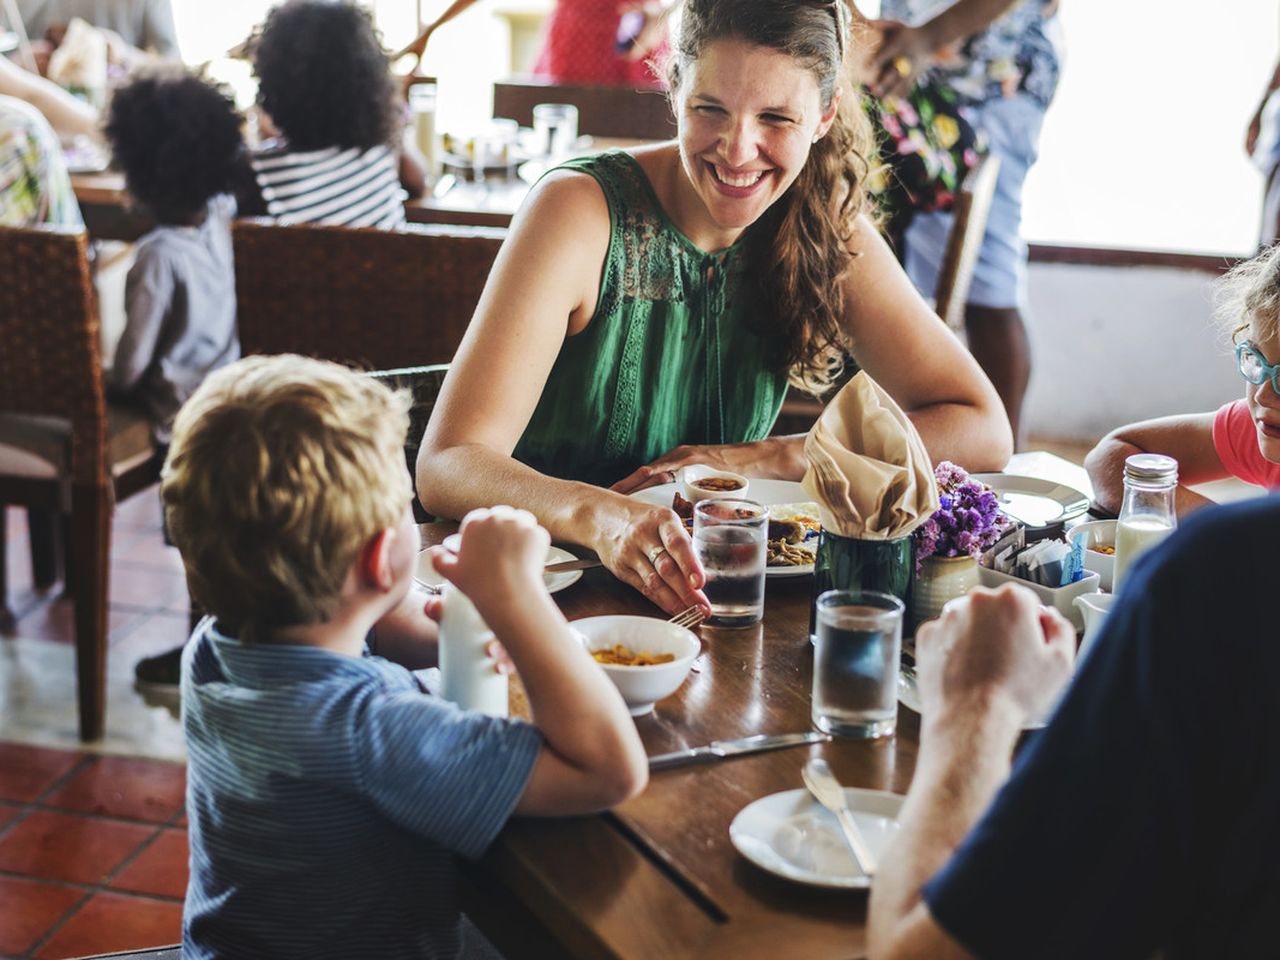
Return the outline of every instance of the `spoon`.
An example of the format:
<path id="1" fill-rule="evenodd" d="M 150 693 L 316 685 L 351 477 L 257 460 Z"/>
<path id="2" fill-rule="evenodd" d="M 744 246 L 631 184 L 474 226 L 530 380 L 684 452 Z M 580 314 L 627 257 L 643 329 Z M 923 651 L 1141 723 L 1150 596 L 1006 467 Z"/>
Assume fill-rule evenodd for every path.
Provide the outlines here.
<path id="1" fill-rule="evenodd" d="M 802 771 L 802 777 L 808 789 L 821 805 L 835 814 L 858 867 L 869 877 L 873 876 L 877 869 L 876 859 L 866 842 L 848 808 L 843 788 L 824 759 L 815 758 L 808 761 Z"/>

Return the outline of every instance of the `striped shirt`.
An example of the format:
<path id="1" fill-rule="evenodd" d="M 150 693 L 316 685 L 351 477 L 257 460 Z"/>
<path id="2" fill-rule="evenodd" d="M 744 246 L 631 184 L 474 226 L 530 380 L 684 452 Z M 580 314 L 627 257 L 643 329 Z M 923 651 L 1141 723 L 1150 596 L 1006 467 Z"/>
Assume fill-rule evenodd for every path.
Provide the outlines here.
<path id="1" fill-rule="evenodd" d="M 0 95 L 0 226 L 24 227 L 47 224 L 63 226 L 80 226 L 82 221 L 57 136 L 44 117 L 35 107 L 15 98 Z"/>
<path id="2" fill-rule="evenodd" d="M 405 222 L 403 205 L 407 196 L 400 186 L 397 153 L 382 145 L 367 149 L 330 147 L 311 151 L 292 151 L 281 141 L 274 146 L 256 155 L 251 160 L 256 182 L 268 215 L 285 224 L 319 224 L 392 229 Z"/>
<path id="3" fill-rule="evenodd" d="M 535 727 L 467 712 L 423 692 L 412 672 L 378 657 L 353 658 L 310 646 L 241 643 L 224 635 L 206 617 L 184 651 L 182 673 L 183 720 L 189 758 L 187 796 L 191 869 L 183 919 L 184 958 L 452 958 L 458 956 L 462 937 L 456 890 L 456 856 L 478 858 L 506 822 L 527 783 L 543 740 Z"/>

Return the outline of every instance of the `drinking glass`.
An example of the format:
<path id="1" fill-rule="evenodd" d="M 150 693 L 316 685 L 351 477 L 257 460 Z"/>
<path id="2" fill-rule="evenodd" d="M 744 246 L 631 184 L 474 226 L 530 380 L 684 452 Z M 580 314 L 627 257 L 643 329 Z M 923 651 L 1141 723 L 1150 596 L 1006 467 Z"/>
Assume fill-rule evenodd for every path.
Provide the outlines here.
<path id="1" fill-rule="evenodd" d="M 844 737 L 873 738 L 892 736 L 896 731 L 898 678 L 904 605 L 898 598 L 885 593 L 866 590 L 830 590 L 817 599 L 817 633 L 815 642 L 811 714 L 814 725 L 823 731 Z"/>
<path id="2" fill-rule="evenodd" d="M 535 132 L 534 142 L 541 156 L 549 160 L 561 158 L 569 154 L 578 136 L 578 108 L 571 104 L 547 103 L 535 105 L 532 112 L 533 128 Z"/>
<path id="3" fill-rule="evenodd" d="M 409 88 L 409 102 L 413 125 L 415 143 L 426 164 L 426 172 L 429 179 L 434 181 L 440 175 L 440 153 L 437 143 L 436 124 L 437 91 L 436 84 L 418 83 Z"/>
<path id="4" fill-rule="evenodd" d="M 763 611 L 768 515 L 768 509 L 755 501 L 728 498 L 707 500 L 695 504 L 693 538 L 695 551 L 707 577 L 704 591 L 710 603 L 711 615 L 704 623 L 717 627 L 745 627 L 761 621 Z"/>

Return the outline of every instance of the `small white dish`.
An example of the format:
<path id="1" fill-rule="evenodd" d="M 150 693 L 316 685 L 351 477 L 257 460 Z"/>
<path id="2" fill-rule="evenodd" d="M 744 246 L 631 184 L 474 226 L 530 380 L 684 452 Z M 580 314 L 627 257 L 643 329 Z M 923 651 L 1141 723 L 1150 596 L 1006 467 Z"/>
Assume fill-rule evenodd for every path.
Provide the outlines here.
<path id="1" fill-rule="evenodd" d="M 648 617 L 625 615 L 605 615 L 572 621 L 571 627 L 582 640 L 588 651 L 607 649 L 621 643 L 634 653 L 673 654 L 675 659 L 670 662 L 648 666 L 599 665 L 621 694 L 632 716 L 642 716 L 652 711 L 656 702 L 674 693 L 686 679 L 693 661 L 701 651 L 701 642 L 690 630 L 664 620 Z"/>
<path id="2" fill-rule="evenodd" d="M 419 554 L 416 565 L 415 578 L 428 586 L 439 586 L 445 581 L 435 570 L 425 549 Z M 544 581 L 549 592 L 555 593 L 565 589 L 580 580 L 584 571 L 577 570 L 544 574 Z M 548 550 L 546 564 L 580 559 L 577 556 L 562 548 L 551 546 Z M 443 545 L 455 552 L 460 539 L 460 534 L 453 534 L 443 540 Z"/>
<path id="3" fill-rule="evenodd" d="M 712 499 L 747 499 L 750 486 L 748 478 L 732 472 L 717 470 L 704 465 L 692 465 L 681 469 L 680 482 L 683 497 L 694 503 Z M 728 484 L 737 484 L 730 489 L 706 489 L 699 484 L 708 481 L 718 481 Z"/>
<path id="4" fill-rule="evenodd" d="M 1075 597 L 1098 590 L 1100 577 L 1096 572 L 1087 571 L 1080 580 L 1062 587 L 1052 588 L 988 568 L 979 566 L 979 581 L 981 586 L 994 589 L 1010 583 L 1032 590 L 1043 605 L 1053 607 L 1070 621 L 1077 633 L 1084 631 L 1084 618 L 1073 602 Z"/>
<path id="5" fill-rule="evenodd" d="M 1085 569 L 1099 574 L 1099 588 L 1104 591 L 1111 591 L 1113 587 L 1114 563 L 1114 553 L 1110 554 L 1099 553 L 1089 548 L 1097 545 L 1109 546 L 1114 550 L 1116 539 L 1116 520 L 1099 520 L 1079 524 L 1071 529 L 1069 536 L 1074 537 L 1081 531 L 1085 531 L 1087 535 L 1085 557 Z"/>
<path id="6" fill-rule="evenodd" d="M 747 498 L 767 506 L 810 502 L 811 498 L 800 483 L 793 481 L 755 478 L 750 481 L 751 495 Z M 673 505 L 673 494 L 682 489 L 678 483 L 669 483 L 643 489 L 631 494 L 632 498 L 648 503 L 669 508 Z M 797 577 L 813 573 L 814 564 L 791 566 L 767 566 L 766 575 L 769 579 Z"/>
<path id="7" fill-rule="evenodd" d="M 1060 483 L 1038 478 L 999 473 L 976 473 L 971 478 L 989 486 L 996 494 L 1002 511 L 1020 521 L 1031 530 L 1046 527 L 1072 519 L 1084 513 L 1089 508 L 1089 499 L 1084 493 Z"/>
<path id="8" fill-rule="evenodd" d="M 872 880 L 856 864 L 842 835 L 835 815 L 821 806 L 806 789 L 797 789 L 773 794 L 753 802 L 741 810 L 730 825 L 730 840 L 742 855 L 764 870 L 786 879 L 813 886 L 836 889 L 868 889 Z M 906 797 L 884 791 L 844 788 L 845 798 L 855 821 L 877 860 L 899 828 L 897 818 Z"/>

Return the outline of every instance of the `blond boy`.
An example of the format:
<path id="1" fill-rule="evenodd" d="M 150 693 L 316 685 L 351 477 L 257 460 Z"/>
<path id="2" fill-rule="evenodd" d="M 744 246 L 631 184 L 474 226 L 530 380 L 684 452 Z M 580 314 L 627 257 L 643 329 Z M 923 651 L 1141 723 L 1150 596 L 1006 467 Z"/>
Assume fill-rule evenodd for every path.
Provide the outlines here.
<path id="1" fill-rule="evenodd" d="M 407 667 L 429 666 L 435 659 L 434 609 L 410 589 L 418 544 L 402 450 L 407 424 L 406 401 L 379 384 L 332 364 L 290 356 L 246 359 L 213 374 L 178 414 L 162 489 L 167 521 L 183 557 L 192 594 L 212 614 L 198 626 L 183 658 L 182 698 L 189 755 L 188 802 L 191 872 L 184 914 L 184 957 L 454 957 L 468 953 L 472 940 L 455 904 L 454 856 L 477 857 L 512 814 L 559 815 L 599 810 L 636 794 L 646 783 L 645 755 L 622 701 L 573 639 L 540 579 L 548 536 L 527 513 L 499 507 L 466 517 L 458 554 L 434 553 L 437 569 L 467 593 L 502 641 L 525 682 L 535 725 L 471 714 L 425 693 Z"/>

